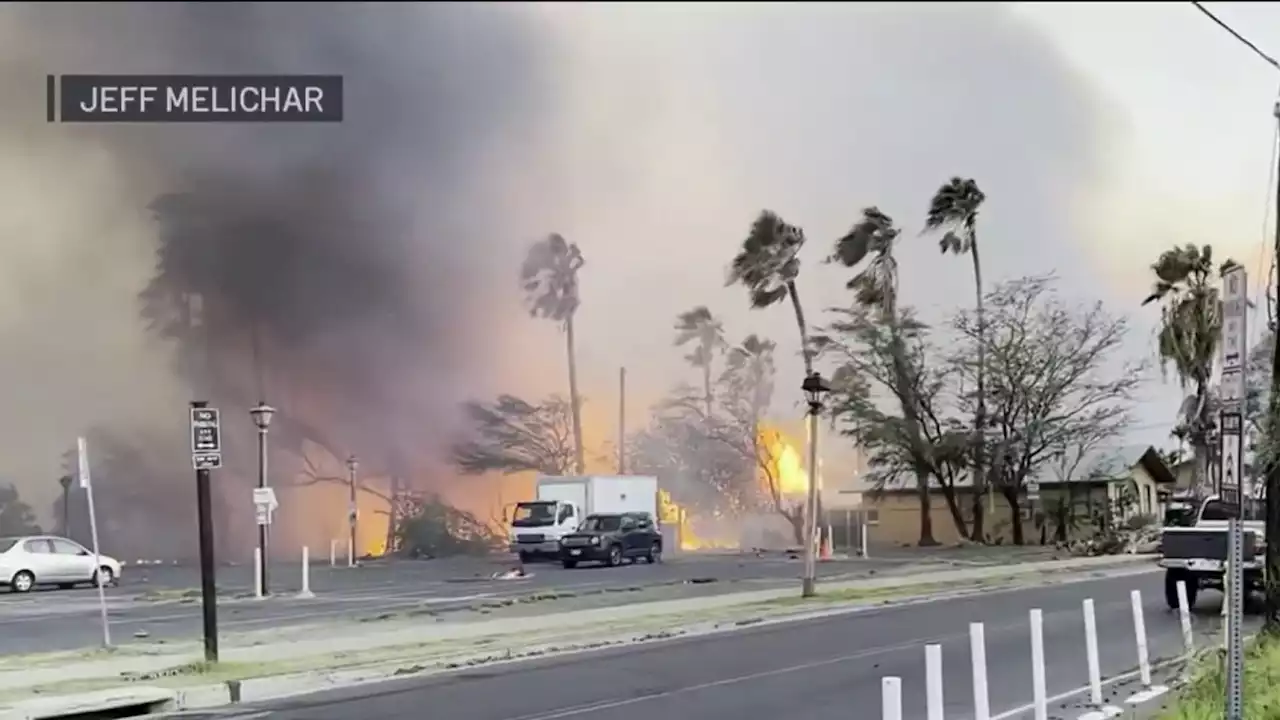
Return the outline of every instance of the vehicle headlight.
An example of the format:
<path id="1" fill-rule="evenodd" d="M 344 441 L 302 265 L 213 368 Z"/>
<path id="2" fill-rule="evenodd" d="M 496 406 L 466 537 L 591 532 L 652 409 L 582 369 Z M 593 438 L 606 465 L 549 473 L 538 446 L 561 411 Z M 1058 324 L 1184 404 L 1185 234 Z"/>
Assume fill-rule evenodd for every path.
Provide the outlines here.
<path id="1" fill-rule="evenodd" d="M 592 537 L 590 541 L 592 545 L 599 545 L 600 541 L 599 537 Z"/>

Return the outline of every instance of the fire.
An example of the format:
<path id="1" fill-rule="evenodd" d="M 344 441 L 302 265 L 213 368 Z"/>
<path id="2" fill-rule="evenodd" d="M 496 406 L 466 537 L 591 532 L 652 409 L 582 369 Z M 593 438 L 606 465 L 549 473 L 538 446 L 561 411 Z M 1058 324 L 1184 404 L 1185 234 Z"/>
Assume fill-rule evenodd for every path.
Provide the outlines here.
<path id="1" fill-rule="evenodd" d="M 714 539 L 701 537 L 694 530 L 694 520 L 690 518 L 688 511 L 673 501 L 668 491 L 659 489 L 659 509 L 660 521 L 664 524 L 677 526 L 680 543 L 680 550 L 687 551 L 734 548 L 738 545 L 733 542 L 721 542 Z"/>
<path id="2" fill-rule="evenodd" d="M 802 456 L 794 444 L 787 440 L 780 430 L 773 429 L 761 429 L 760 441 L 767 447 L 771 473 L 762 473 L 762 482 L 768 488 L 769 483 L 776 482 L 780 493 L 785 497 L 797 497 L 806 495 L 809 485 L 809 477 L 804 464 Z"/>

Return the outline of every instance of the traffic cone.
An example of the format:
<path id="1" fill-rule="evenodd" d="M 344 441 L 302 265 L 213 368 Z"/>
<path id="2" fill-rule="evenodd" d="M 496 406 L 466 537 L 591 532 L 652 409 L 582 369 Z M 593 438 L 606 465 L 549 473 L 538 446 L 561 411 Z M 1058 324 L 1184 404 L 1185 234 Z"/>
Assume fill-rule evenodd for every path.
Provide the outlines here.
<path id="1" fill-rule="evenodd" d="M 820 560 L 831 560 L 833 556 L 832 533 L 830 526 L 827 526 L 826 534 L 821 546 L 820 555 Z"/>

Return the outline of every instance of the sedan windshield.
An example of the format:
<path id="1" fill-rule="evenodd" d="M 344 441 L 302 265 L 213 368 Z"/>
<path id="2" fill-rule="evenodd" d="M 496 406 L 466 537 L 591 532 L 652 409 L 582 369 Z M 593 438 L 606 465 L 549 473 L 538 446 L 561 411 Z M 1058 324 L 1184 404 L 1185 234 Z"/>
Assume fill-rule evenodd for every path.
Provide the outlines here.
<path id="1" fill-rule="evenodd" d="M 5 537 L 0 539 L 0 553 L 5 553 L 21 540 L 21 538 Z"/>

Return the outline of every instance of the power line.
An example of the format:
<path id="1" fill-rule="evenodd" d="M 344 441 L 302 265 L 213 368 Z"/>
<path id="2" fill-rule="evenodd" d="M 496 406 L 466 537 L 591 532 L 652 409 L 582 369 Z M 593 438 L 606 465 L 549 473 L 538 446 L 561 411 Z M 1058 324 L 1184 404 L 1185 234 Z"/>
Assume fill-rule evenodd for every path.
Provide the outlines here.
<path id="1" fill-rule="evenodd" d="M 1249 48 L 1259 57 L 1270 65 L 1275 69 L 1280 70 L 1280 63 L 1234 29 L 1210 11 L 1200 2 L 1196 0 L 1192 0 L 1192 4 L 1202 13 L 1217 25 L 1230 34 L 1237 40 Z"/>

